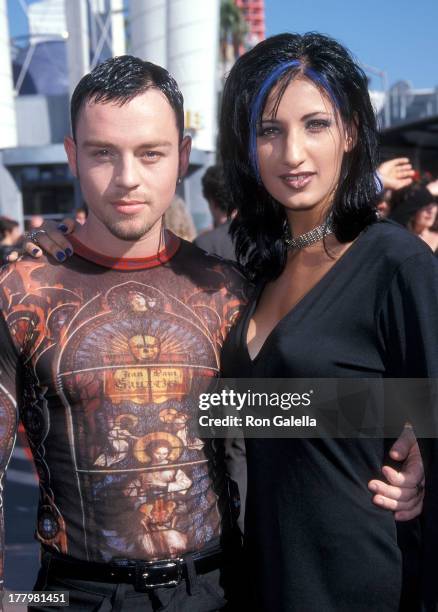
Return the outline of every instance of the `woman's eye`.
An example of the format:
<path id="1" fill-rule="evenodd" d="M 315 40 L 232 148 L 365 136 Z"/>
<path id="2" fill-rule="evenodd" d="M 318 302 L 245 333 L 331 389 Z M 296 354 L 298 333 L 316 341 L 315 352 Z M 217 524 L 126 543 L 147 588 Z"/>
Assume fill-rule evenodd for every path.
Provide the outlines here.
<path id="1" fill-rule="evenodd" d="M 331 122 L 327 120 L 318 119 L 314 119 L 307 122 L 306 127 L 309 130 L 315 132 L 321 131 L 325 129 L 330 127 L 331 123 Z"/>
<path id="2" fill-rule="evenodd" d="M 270 136 L 275 135 L 279 133 L 279 128 L 277 127 L 271 126 L 267 126 L 265 127 L 261 126 L 258 131 L 258 136 Z"/>

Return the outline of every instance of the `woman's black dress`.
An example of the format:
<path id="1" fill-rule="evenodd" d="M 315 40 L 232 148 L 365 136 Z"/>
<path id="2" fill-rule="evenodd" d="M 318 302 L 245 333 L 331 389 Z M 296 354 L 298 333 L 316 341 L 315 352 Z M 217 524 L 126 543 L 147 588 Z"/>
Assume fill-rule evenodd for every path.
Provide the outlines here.
<path id="1" fill-rule="evenodd" d="M 381 467 L 387 457 L 389 442 L 381 439 L 247 439 L 248 490 L 245 525 L 250 586 L 257 591 L 253 609 L 280 612 L 398 611 L 401 591 L 402 563 L 393 514 L 373 506 L 367 484 L 371 478 L 381 477 Z M 246 336 L 249 321 L 256 305 L 257 296 L 228 338 L 223 349 L 223 376 L 257 378 L 438 377 L 438 262 L 426 245 L 392 222 L 379 221 L 365 230 L 325 276 L 276 326 L 253 361 L 248 354 Z"/>

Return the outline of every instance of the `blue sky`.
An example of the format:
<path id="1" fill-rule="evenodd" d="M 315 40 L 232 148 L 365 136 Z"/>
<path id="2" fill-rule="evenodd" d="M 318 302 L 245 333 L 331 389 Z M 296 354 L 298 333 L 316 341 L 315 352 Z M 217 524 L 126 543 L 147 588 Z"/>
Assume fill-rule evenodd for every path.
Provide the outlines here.
<path id="1" fill-rule="evenodd" d="M 289 31 L 303 32 L 313 30 L 329 34 L 347 46 L 361 62 L 387 71 L 390 85 L 400 79 L 408 79 L 416 88 L 433 87 L 438 86 L 438 0 L 420 0 L 416 3 L 410 0 L 265 0 L 265 10 L 268 35 Z M 11 25 L 11 36 L 26 33 L 26 25 L 23 13 L 17 0 L 8 0 L 8 7 Z M 381 80 L 374 76 L 372 84 L 375 88 L 381 88 Z"/>
<path id="2" fill-rule="evenodd" d="M 310 30 L 318 31 L 332 36 L 347 46 L 360 61 L 386 71 L 390 84 L 402 79 L 410 80 L 415 88 L 438 87 L 438 0 L 337 0 L 265 0 L 267 36 L 287 31 L 303 33 Z M 380 79 L 376 76 L 372 82 L 372 86 L 380 88 Z"/>

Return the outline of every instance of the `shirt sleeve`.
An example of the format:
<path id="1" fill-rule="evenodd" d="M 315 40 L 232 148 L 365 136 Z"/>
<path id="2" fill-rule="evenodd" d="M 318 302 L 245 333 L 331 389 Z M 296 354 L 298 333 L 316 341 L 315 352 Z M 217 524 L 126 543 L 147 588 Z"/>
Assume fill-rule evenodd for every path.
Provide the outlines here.
<path id="1" fill-rule="evenodd" d="M 438 584 L 436 580 L 436 551 L 438 547 L 438 410 L 437 402 L 438 362 L 438 263 L 431 252 L 410 257 L 399 268 L 390 282 L 380 313 L 379 323 L 382 340 L 385 350 L 388 376 L 395 378 L 427 378 L 430 391 L 430 395 L 424 403 L 416 403 L 409 417 L 415 427 L 420 419 L 422 430 L 431 434 L 418 439 L 424 464 L 426 479 L 422 526 L 423 535 L 422 558 L 422 601 L 434 607 L 438 601 Z M 403 393 L 409 392 L 409 386 L 403 382 Z"/>
<path id="2" fill-rule="evenodd" d="M 438 262 L 431 252 L 412 256 L 400 265 L 390 282 L 380 310 L 379 327 L 386 363 L 386 376 L 396 378 L 438 378 Z"/>
<path id="3" fill-rule="evenodd" d="M 19 365 L 19 357 L 11 338 L 8 328 L 2 314 L 0 313 L 0 426 L 0 588 L 3 588 L 4 564 L 4 523 L 3 500 L 4 477 L 12 452 L 16 438 L 18 418 L 17 405 L 17 397 Z"/>

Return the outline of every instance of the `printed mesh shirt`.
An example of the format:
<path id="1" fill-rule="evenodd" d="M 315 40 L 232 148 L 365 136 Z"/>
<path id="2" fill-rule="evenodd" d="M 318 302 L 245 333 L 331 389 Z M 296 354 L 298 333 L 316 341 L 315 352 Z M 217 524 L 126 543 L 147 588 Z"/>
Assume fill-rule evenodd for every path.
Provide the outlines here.
<path id="1" fill-rule="evenodd" d="M 165 249 L 152 258 L 117 260 L 95 253 L 74 239 L 75 255 L 62 265 L 46 259 L 23 259 L 2 269 L 0 280 L 0 425 L 2 474 L 6 467 L 13 446 L 18 416 L 23 423 L 39 476 L 40 494 L 36 536 L 46 547 L 79 559 L 104 562 L 112 558 L 162 559 L 201 549 L 221 534 L 220 501 L 226 483 L 222 475 L 216 477 L 209 454 L 211 445 L 197 437 L 194 427 L 197 391 L 206 388 L 218 374 L 221 344 L 245 302 L 245 279 L 232 264 L 206 253 L 168 232 Z"/>

